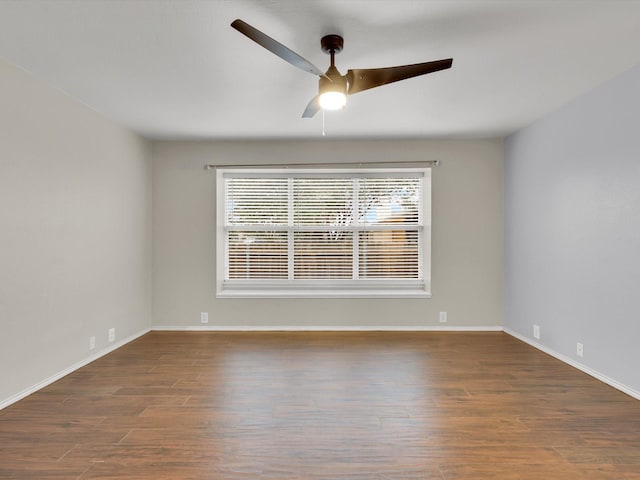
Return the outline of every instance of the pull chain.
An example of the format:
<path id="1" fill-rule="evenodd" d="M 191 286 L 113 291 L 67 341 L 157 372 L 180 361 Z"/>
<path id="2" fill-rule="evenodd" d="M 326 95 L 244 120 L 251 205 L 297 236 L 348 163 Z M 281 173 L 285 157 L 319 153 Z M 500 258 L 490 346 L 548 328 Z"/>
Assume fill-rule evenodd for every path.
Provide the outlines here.
<path id="1" fill-rule="evenodd" d="M 322 110 L 322 135 L 324 138 L 325 134 L 325 112 L 323 108 Z"/>

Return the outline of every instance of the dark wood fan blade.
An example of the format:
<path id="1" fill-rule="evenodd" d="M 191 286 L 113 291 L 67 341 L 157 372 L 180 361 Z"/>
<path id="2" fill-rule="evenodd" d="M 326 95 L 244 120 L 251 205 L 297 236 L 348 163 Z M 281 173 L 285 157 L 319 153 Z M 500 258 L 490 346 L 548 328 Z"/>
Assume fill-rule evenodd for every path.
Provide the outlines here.
<path id="1" fill-rule="evenodd" d="M 321 77 L 325 76 L 324 72 L 304 58 L 290 49 L 260 31 L 254 27 L 239 19 L 235 19 L 231 24 L 232 27 L 249 38 L 268 50 L 294 66 Z"/>
<path id="2" fill-rule="evenodd" d="M 376 87 L 402 80 L 446 69 L 451 68 L 453 59 L 444 59 L 430 62 L 400 66 L 370 69 L 358 69 L 348 70 L 347 74 L 348 88 L 348 93 L 352 94 Z"/>
<path id="3" fill-rule="evenodd" d="M 319 101 L 319 95 L 316 95 L 308 104 L 302 116 L 304 118 L 310 118 L 314 116 L 317 112 L 321 110 L 321 107 Z"/>

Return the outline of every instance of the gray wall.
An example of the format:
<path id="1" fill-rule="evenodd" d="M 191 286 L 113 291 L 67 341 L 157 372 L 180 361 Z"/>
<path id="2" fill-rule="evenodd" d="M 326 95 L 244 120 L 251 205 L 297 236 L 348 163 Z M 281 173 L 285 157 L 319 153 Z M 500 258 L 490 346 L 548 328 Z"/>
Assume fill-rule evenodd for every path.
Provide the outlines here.
<path id="1" fill-rule="evenodd" d="M 503 155 L 503 140 L 449 141 L 426 141 L 350 141 L 154 142 L 153 147 L 153 297 L 154 327 L 200 327 L 200 312 L 209 311 L 209 327 L 367 327 L 438 326 L 438 311 L 448 311 L 448 327 L 501 327 L 502 323 Z M 440 159 L 444 164 L 433 169 L 432 190 L 433 196 L 432 299 L 215 299 L 215 173 L 203 171 L 206 163 L 288 163 L 342 161 L 410 161 Z"/>
<path id="2" fill-rule="evenodd" d="M 505 146 L 505 327 L 532 339 L 532 324 L 540 324 L 542 345 L 640 393 L 640 300 L 638 289 L 640 285 L 640 66 L 579 98 L 562 109 L 509 137 Z M 576 342 L 584 343 L 584 359 L 576 356 Z"/>
<path id="3" fill-rule="evenodd" d="M 146 142 L 58 91 L 36 80 L 24 71 L 0 61 L 0 405 L 107 347 L 107 328 L 116 327 L 116 342 L 150 328 L 151 320 L 151 174 L 150 149 Z M 96 350 L 89 352 L 89 338 L 96 335 Z"/>

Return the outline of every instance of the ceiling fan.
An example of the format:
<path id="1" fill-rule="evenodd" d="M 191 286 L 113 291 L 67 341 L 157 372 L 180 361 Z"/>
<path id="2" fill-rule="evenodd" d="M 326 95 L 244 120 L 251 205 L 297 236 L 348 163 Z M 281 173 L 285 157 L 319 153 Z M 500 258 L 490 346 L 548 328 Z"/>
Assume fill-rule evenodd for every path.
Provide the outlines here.
<path id="1" fill-rule="evenodd" d="M 334 34 L 321 37 L 321 50 L 330 55 L 331 61 L 329 69 L 324 72 L 304 58 L 287 47 L 240 19 L 236 19 L 231 23 L 232 27 L 260 45 L 294 66 L 320 77 L 319 82 L 319 93 L 308 104 L 302 116 L 304 118 L 312 118 L 320 109 L 335 110 L 342 108 L 346 105 L 346 97 L 365 90 L 410 78 L 451 68 L 453 60 L 452 58 L 422 63 L 382 68 L 364 69 L 349 69 L 346 75 L 341 75 L 335 65 L 335 55 L 343 49 L 343 37 Z"/>

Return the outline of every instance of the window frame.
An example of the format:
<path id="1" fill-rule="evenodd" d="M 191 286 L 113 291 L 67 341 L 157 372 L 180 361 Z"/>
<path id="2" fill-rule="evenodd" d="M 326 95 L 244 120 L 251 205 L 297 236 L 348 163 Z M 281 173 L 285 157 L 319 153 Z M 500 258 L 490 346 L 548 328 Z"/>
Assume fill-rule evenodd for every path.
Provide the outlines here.
<path id="1" fill-rule="evenodd" d="M 216 297 L 221 298 L 394 298 L 431 298 L 431 167 L 363 168 L 286 168 L 282 168 L 217 168 L 216 176 Z M 416 175 L 422 177 L 422 202 L 419 209 L 420 217 L 417 229 L 421 232 L 419 246 L 419 261 L 423 279 L 373 279 L 277 280 L 267 280 L 253 279 L 225 281 L 226 262 L 228 254 L 226 238 L 226 217 L 225 178 L 229 176 L 252 177 L 261 178 L 261 176 L 287 178 L 298 175 L 308 176 L 354 178 L 365 176 L 372 178 L 378 176 L 384 178 L 385 174 L 393 176 Z M 308 226 L 291 225 L 279 226 L 273 230 L 292 232 L 308 230 Z M 346 228 L 361 231 L 372 231 L 377 227 L 366 229 L 360 224 Z M 229 231 L 235 229 L 229 226 Z"/>

